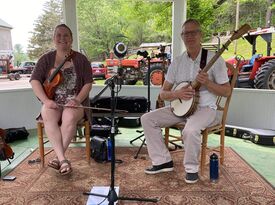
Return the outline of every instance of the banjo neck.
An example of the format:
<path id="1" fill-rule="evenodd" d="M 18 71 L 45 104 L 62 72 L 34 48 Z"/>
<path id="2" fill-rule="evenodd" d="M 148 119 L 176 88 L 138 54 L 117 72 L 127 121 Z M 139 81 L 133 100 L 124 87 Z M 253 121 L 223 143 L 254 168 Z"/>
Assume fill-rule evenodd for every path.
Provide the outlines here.
<path id="1" fill-rule="evenodd" d="M 228 47 L 229 45 L 232 41 L 230 38 L 222 47 L 222 48 L 217 51 L 216 53 L 206 65 L 202 70 L 201 72 L 205 72 L 205 73 L 209 71 L 212 66 L 221 55 Z M 199 89 L 201 85 L 196 79 L 192 82 L 191 83 L 191 87 L 196 90 L 200 90 Z"/>

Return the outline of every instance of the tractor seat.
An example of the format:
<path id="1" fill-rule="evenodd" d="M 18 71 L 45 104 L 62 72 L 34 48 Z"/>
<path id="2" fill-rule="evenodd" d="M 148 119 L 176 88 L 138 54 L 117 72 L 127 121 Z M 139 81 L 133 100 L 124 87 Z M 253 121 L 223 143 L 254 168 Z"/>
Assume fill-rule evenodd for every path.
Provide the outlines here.
<path id="1" fill-rule="evenodd" d="M 249 64 L 245 65 L 243 65 L 240 72 L 248 72 L 252 70 L 255 60 L 255 59 L 259 57 L 259 54 L 254 54 L 251 58 L 249 62 Z"/>

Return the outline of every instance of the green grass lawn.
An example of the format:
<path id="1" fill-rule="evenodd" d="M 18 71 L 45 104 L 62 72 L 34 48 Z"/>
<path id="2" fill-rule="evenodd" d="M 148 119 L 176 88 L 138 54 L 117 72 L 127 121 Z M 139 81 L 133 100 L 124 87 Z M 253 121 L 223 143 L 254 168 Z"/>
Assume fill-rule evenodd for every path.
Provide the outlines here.
<path id="1" fill-rule="evenodd" d="M 252 46 L 244 39 L 241 38 L 237 40 L 237 51 L 235 55 L 234 52 L 235 43 L 233 42 L 229 45 L 228 50 L 224 51 L 223 55 L 221 56 L 225 59 L 227 59 L 238 54 L 239 54 L 245 57 L 245 59 L 250 59 L 252 55 Z M 265 57 L 267 54 L 267 46 L 266 41 L 263 40 L 262 37 L 258 36 L 257 39 L 256 45 L 256 49 L 258 54 L 263 54 Z M 275 46 L 275 35 L 273 35 L 272 38 L 271 48 L 274 48 Z M 273 55 L 273 51 L 271 51 L 271 55 Z"/>

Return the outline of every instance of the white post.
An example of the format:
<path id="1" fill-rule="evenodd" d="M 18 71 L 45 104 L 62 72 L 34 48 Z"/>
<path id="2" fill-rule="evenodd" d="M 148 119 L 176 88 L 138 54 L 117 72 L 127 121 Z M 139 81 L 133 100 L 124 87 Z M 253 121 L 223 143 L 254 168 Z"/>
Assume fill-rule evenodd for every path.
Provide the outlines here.
<path id="1" fill-rule="evenodd" d="M 77 19 L 76 4 L 76 0 L 63 0 L 63 8 L 64 14 L 65 24 L 69 26 L 72 31 L 73 35 L 73 43 L 72 48 L 77 51 L 79 51 L 79 43 L 78 28 Z"/>
<path id="2" fill-rule="evenodd" d="M 172 59 L 176 58 L 175 57 L 180 55 L 185 49 L 185 47 L 182 41 L 180 33 L 181 33 L 182 27 L 183 22 L 186 20 L 187 14 L 187 0 L 174 0 L 173 4 L 172 21 Z"/>

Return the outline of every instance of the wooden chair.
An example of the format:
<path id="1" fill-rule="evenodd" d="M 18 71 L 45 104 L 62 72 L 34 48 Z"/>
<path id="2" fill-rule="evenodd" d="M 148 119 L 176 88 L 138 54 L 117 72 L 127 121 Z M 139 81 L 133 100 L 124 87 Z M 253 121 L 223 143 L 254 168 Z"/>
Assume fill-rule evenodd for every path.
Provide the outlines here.
<path id="1" fill-rule="evenodd" d="M 217 106 L 217 110 L 221 111 L 222 113 L 222 119 L 220 123 L 216 125 L 208 127 L 204 130 L 202 131 L 202 135 L 201 154 L 200 169 L 201 175 L 204 175 L 204 171 L 206 164 L 206 154 L 208 147 L 207 148 L 208 135 L 214 133 L 218 135 L 215 135 L 220 137 L 220 145 L 217 147 L 211 148 L 211 149 L 216 151 L 220 153 L 220 163 L 223 164 L 224 160 L 224 152 L 225 130 L 225 126 L 229 105 L 233 91 L 233 89 L 235 86 L 236 81 L 238 73 L 238 68 L 239 62 L 236 67 L 231 66 L 233 65 L 227 64 L 227 67 L 231 70 L 232 76 L 230 83 L 231 89 L 231 94 L 227 97 L 218 96 L 216 102 Z M 169 131 L 170 127 L 166 128 L 165 129 L 165 140 L 164 138 L 167 148 L 170 141 L 174 142 L 181 141 L 182 141 L 182 136 L 172 135 L 171 135 Z M 180 123 L 178 124 L 173 126 L 173 127 L 177 127 L 180 131 L 180 133 L 182 133 L 181 131 L 184 127 L 184 123 Z"/>
<path id="2" fill-rule="evenodd" d="M 88 120 L 84 120 L 84 118 L 82 121 L 78 123 L 77 134 L 73 139 L 71 143 L 86 143 L 86 158 L 88 163 L 90 164 L 91 153 L 90 134 L 90 125 Z M 45 156 L 49 154 L 49 153 L 53 151 L 53 149 L 51 149 L 45 153 L 44 144 L 48 143 L 49 141 L 48 139 L 44 141 L 45 137 L 43 133 L 44 124 L 43 121 L 39 120 L 38 122 L 37 120 L 37 133 L 39 145 L 39 149 L 41 162 L 41 166 L 44 167 L 45 161 Z M 84 126 L 84 133 L 85 141 L 80 138 L 83 138 L 82 129 Z M 78 139 L 79 137 L 80 139 L 80 140 Z"/>

